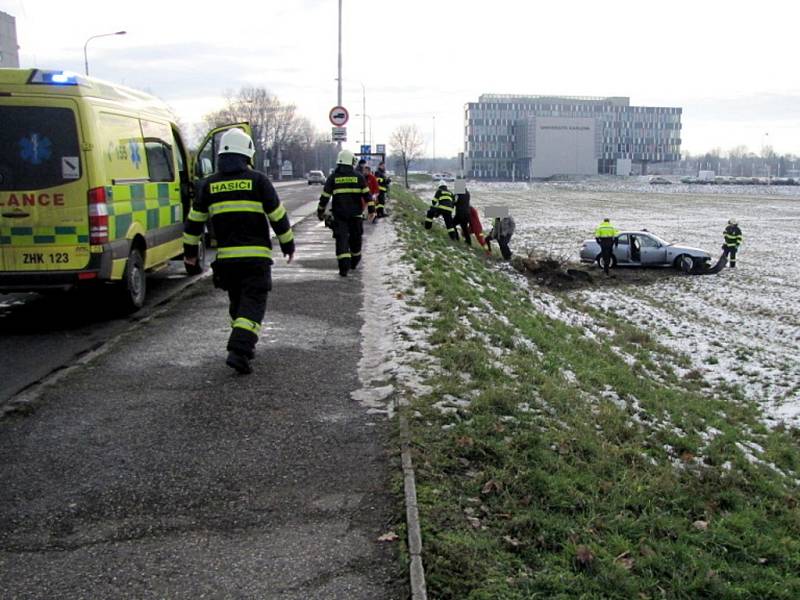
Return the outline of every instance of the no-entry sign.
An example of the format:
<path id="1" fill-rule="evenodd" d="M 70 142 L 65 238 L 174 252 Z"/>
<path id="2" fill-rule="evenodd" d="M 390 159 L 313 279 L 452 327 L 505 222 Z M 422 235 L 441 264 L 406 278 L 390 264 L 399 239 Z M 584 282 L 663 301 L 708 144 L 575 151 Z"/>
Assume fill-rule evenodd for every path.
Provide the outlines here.
<path id="1" fill-rule="evenodd" d="M 341 106 L 336 106 L 331 109 L 329 115 L 329 119 L 331 123 L 335 126 L 340 127 L 344 126 L 349 120 L 349 115 L 348 110 Z"/>

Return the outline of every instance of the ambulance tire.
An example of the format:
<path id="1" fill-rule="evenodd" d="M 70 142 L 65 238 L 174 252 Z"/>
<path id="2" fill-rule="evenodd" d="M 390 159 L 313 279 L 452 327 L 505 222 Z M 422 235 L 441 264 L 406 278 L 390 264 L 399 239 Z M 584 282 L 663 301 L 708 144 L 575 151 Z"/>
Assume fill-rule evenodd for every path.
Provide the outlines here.
<path id="1" fill-rule="evenodd" d="M 186 273 L 191 276 L 198 275 L 205 271 L 206 263 L 206 244 L 204 239 L 205 235 L 201 237 L 198 247 L 197 263 L 194 265 L 185 264 Z"/>
<path id="2" fill-rule="evenodd" d="M 118 285 L 119 307 L 127 313 L 134 312 L 139 309 L 144 305 L 146 294 L 146 277 L 144 265 L 144 261 L 141 250 L 137 247 L 132 247 L 128 258 L 121 282 Z"/>

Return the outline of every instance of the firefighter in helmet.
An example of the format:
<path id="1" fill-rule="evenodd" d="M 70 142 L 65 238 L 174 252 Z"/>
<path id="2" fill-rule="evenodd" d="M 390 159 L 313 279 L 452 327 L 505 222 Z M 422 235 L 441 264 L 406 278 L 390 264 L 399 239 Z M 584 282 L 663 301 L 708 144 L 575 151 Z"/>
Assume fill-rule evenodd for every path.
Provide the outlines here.
<path id="1" fill-rule="evenodd" d="M 368 209 L 368 218 L 371 223 L 375 217 L 375 207 L 364 176 L 355 170 L 356 158 L 350 150 L 343 150 L 338 153 L 336 170 L 326 179 L 318 204 L 317 215 L 320 220 L 325 219 L 325 209 L 329 201 L 331 202 L 332 227 L 336 246 L 336 254 L 340 276 L 346 277 L 349 271 L 356 268 L 361 259 L 364 207 Z"/>
<path id="2" fill-rule="evenodd" d="M 291 262 L 295 249 L 294 237 L 286 211 L 268 177 L 250 167 L 255 148 L 251 137 L 240 129 L 234 127 L 221 136 L 216 172 L 201 182 L 184 230 L 184 260 L 190 268 L 197 264 L 198 247 L 207 220 L 211 220 L 218 247 L 216 258 L 212 264 L 214 285 L 228 292 L 232 328 L 227 345 L 228 355 L 226 364 L 240 373 L 247 374 L 252 372 L 251 362 L 266 308 L 267 295 L 271 288 L 272 251 L 269 227 L 271 226 L 278 238 L 282 254 Z"/>
<path id="3" fill-rule="evenodd" d="M 455 217 L 455 210 L 456 199 L 452 192 L 448 189 L 445 180 L 440 180 L 430 207 L 427 212 L 424 224 L 426 229 L 431 229 L 435 217 L 442 216 L 447 231 L 450 238 L 457 241 L 459 238 L 456 228 Z"/>

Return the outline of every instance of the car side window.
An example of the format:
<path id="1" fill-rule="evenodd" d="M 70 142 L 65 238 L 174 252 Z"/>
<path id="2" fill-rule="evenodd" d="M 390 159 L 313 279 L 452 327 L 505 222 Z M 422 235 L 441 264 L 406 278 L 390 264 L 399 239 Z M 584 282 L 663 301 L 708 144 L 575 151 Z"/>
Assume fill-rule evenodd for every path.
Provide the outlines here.
<path id="1" fill-rule="evenodd" d="M 629 237 L 626 233 L 622 235 L 618 236 L 618 244 L 621 245 L 628 245 L 629 243 Z"/>
<path id="2" fill-rule="evenodd" d="M 649 236 L 644 235 L 640 237 L 641 243 L 643 247 L 653 248 L 659 246 L 658 242 Z"/>

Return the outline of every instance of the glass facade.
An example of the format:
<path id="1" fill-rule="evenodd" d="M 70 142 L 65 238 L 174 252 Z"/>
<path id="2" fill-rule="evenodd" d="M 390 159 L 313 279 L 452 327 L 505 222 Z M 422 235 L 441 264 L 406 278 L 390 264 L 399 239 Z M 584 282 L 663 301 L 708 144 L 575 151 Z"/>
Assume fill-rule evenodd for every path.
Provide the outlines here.
<path id="1" fill-rule="evenodd" d="M 535 158 L 535 145 L 534 124 L 537 117 L 595 118 L 597 136 L 595 148 L 599 173 L 615 173 L 616 159 L 629 159 L 636 163 L 680 161 L 681 127 L 682 108 L 631 106 L 627 97 L 559 97 L 498 95 L 486 94 L 479 97 L 479 101 L 465 105 L 465 154 L 467 161 L 467 177 L 481 179 L 524 179 L 529 177 L 531 161 Z"/>

